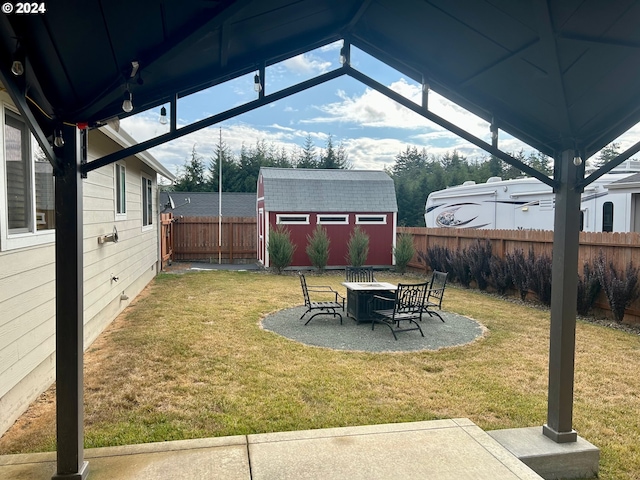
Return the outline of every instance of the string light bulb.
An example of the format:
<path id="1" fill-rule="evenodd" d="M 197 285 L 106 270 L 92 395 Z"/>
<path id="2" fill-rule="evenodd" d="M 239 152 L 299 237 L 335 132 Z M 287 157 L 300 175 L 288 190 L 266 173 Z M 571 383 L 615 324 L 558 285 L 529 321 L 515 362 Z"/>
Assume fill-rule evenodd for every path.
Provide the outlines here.
<path id="1" fill-rule="evenodd" d="M 19 60 L 14 60 L 11 67 L 11 72 L 16 76 L 22 76 L 24 73 L 24 67 L 23 63 Z"/>
<path id="2" fill-rule="evenodd" d="M 256 73 L 254 77 L 254 90 L 259 93 L 262 89 L 262 86 L 260 77 L 259 73 Z"/>
<path id="3" fill-rule="evenodd" d="M 582 159 L 579 155 L 575 155 L 573 159 L 573 163 L 576 167 L 581 165 L 582 163 Z"/>
<path id="4" fill-rule="evenodd" d="M 54 146 L 59 148 L 63 147 L 65 143 L 62 135 L 62 131 L 60 129 L 56 129 L 54 133 Z"/>
<path id="5" fill-rule="evenodd" d="M 133 110 L 132 95 L 127 86 L 127 90 L 124 93 L 123 97 L 122 110 L 127 113 L 129 113 Z"/>
<path id="6" fill-rule="evenodd" d="M 24 65 L 25 57 L 24 51 L 21 46 L 19 42 L 18 42 L 15 50 L 13 54 L 13 60 L 11 66 L 11 71 L 14 76 L 20 76 L 24 75 L 25 71 Z"/>
<path id="7" fill-rule="evenodd" d="M 162 125 L 166 125 L 168 122 L 167 115 L 167 111 L 165 107 L 163 106 L 160 111 L 160 116 L 159 123 Z"/>

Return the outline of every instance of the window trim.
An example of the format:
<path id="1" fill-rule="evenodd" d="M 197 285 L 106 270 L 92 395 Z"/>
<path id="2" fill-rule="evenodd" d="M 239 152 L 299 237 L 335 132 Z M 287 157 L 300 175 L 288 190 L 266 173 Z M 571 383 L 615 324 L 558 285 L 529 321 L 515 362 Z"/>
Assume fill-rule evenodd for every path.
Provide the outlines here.
<path id="1" fill-rule="evenodd" d="M 276 224 L 291 225 L 307 225 L 310 223 L 309 220 L 310 214 L 276 214 Z M 282 219 L 289 217 L 300 217 L 305 219 L 298 221 L 297 220 L 291 221 L 293 220 L 284 220 Z"/>
<path id="2" fill-rule="evenodd" d="M 126 164 L 123 162 L 115 162 L 113 171 L 114 173 L 114 206 L 115 220 L 127 220 L 127 190 L 126 185 L 127 179 Z M 124 173 L 124 179 L 123 190 L 120 189 L 120 168 Z M 119 211 L 119 207 L 121 204 L 123 208 L 123 211 Z M 121 192 L 123 195 L 123 200 L 120 199 Z"/>
<path id="3" fill-rule="evenodd" d="M 147 174 L 143 172 L 141 175 L 141 218 L 142 230 L 149 230 L 153 228 L 155 224 L 154 219 L 153 185 L 154 185 L 152 178 Z M 145 224 L 145 217 L 147 217 L 148 222 Z M 151 212 L 148 212 L 149 205 L 151 208 Z M 146 191 L 149 186 L 150 188 L 150 192 Z"/>
<path id="4" fill-rule="evenodd" d="M 324 224 L 331 225 L 331 224 L 336 225 L 349 225 L 349 214 L 316 214 L 316 223 L 320 225 Z M 343 220 L 332 220 L 326 221 L 321 219 L 324 217 L 335 218 L 341 217 Z"/>
<path id="5" fill-rule="evenodd" d="M 19 232 L 9 232 L 8 223 L 8 209 L 6 177 L 6 162 L 5 135 L 6 115 L 14 116 L 19 122 L 24 123 L 29 141 L 29 146 L 31 141 L 30 130 L 26 128 L 26 124 L 18 112 L 3 100 L 0 104 L 0 148 L 2 149 L 0 161 L 0 251 L 6 251 L 55 243 L 55 228 L 44 230 L 38 230 L 35 222 L 37 217 L 34 205 L 36 204 L 35 178 L 35 168 L 33 155 L 29 147 L 31 162 L 29 169 L 30 206 L 32 215 L 33 231 Z"/>
<path id="6" fill-rule="evenodd" d="M 387 225 L 387 214 L 356 214 L 356 224 L 362 224 L 383 225 Z M 382 220 L 378 221 L 366 220 L 362 220 L 362 218 L 367 218 L 369 217 L 378 217 Z"/>

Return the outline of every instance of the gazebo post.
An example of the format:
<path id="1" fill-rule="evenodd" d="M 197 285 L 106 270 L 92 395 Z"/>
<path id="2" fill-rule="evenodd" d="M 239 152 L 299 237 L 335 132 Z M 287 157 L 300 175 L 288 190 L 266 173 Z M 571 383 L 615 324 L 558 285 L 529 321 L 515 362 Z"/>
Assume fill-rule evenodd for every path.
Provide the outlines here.
<path id="1" fill-rule="evenodd" d="M 584 175 L 584 162 L 574 162 L 575 151 L 566 149 L 555 160 L 555 178 L 559 183 L 555 197 L 555 213 L 552 270 L 552 283 L 549 367 L 548 402 L 548 411 L 547 422 L 543 427 L 543 434 L 558 443 L 577 442 L 577 433 L 572 427 L 575 343 L 578 250 L 579 244 L 581 188 L 576 187 Z"/>
<path id="2" fill-rule="evenodd" d="M 88 463 L 84 461 L 83 452 L 83 249 L 83 208 L 81 168 L 82 155 L 81 138 L 87 132 L 81 132 L 74 126 L 63 126 L 64 147 L 56 150 L 58 165 L 55 178 L 55 207 L 56 229 L 55 255 L 56 285 L 56 368 L 57 468 L 52 480 L 83 480 L 88 474 Z"/>

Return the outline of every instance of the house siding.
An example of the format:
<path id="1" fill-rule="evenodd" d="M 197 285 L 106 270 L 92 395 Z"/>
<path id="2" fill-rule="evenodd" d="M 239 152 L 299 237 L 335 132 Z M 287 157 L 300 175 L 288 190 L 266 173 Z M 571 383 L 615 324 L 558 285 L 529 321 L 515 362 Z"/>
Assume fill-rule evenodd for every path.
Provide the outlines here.
<path id="1" fill-rule="evenodd" d="M 142 174 L 154 181 L 153 190 L 157 191 L 156 172 L 136 157 L 125 159 L 126 169 L 127 211 L 125 220 L 116 220 L 114 168 L 112 164 L 91 172 L 83 182 L 84 320 L 84 344 L 85 350 L 104 329 L 155 276 L 158 264 L 158 226 L 157 193 L 154 202 L 152 228 L 142 228 L 141 181 Z M 43 245 L 0 252 L 0 434 L 7 430 L 35 398 L 52 384 L 55 377 L 55 248 L 53 242 Z M 98 131 L 91 131 L 89 135 L 89 161 L 120 149 L 117 144 Z M 118 229 L 119 243 L 98 244 L 98 237 L 112 232 L 114 224 Z M 120 277 L 117 282 L 111 280 L 112 276 Z M 119 299 L 124 292 L 128 300 Z"/>

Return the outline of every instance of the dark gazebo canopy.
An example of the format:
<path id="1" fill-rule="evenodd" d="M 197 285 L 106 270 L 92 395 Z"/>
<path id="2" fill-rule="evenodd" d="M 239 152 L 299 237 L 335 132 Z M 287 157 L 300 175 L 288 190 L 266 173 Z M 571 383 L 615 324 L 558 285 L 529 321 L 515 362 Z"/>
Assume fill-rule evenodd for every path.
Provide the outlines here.
<path id="1" fill-rule="evenodd" d="M 122 98 L 127 82 L 134 97 L 135 113 L 170 101 L 174 95 L 181 96 L 259 69 L 341 37 L 431 88 L 548 155 L 571 148 L 590 156 L 640 120 L 640 5 L 637 1 L 457 0 L 203 0 L 69 1 L 44 2 L 46 13 L 1 15 L 0 55 L 6 77 L 14 55 L 26 56 L 26 94 L 47 136 L 58 122 L 95 124 L 115 116 L 123 117 Z M 138 73 L 131 78 L 132 62 L 138 62 Z"/>

